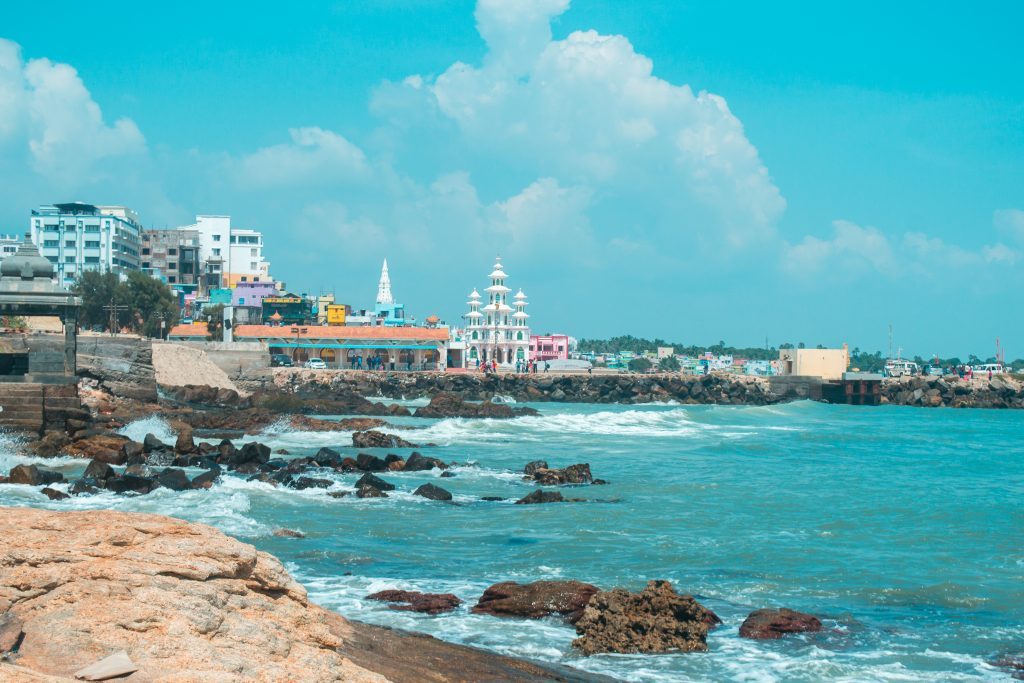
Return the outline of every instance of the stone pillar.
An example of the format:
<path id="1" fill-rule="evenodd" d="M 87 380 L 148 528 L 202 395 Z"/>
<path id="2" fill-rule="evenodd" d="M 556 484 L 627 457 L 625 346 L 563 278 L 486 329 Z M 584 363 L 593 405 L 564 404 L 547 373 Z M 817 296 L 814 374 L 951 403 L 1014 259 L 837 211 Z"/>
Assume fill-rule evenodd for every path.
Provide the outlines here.
<path id="1" fill-rule="evenodd" d="M 77 308 L 73 307 L 69 307 L 65 312 L 64 319 L 65 346 L 64 351 L 65 358 L 64 367 L 65 374 L 74 377 L 77 373 Z"/>

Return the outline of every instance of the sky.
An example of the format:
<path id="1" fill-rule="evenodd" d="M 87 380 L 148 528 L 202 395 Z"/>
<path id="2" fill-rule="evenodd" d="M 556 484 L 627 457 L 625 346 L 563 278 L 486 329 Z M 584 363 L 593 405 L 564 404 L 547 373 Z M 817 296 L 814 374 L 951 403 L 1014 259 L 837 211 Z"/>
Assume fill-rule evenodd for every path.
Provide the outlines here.
<path id="1" fill-rule="evenodd" d="M 339 302 L 371 307 L 382 258 L 388 258 L 394 294 L 420 320 L 433 313 L 458 325 L 470 290 L 484 288 L 496 254 L 502 256 L 511 288 L 527 292 L 533 330 L 592 338 L 631 334 L 694 344 L 842 344 L 886 352 L 891 324 L 896 347 L 911 355 L 993 355 L 998 336 L 1009 359 L 1024 356 L 1024 83 L 1021 3 L 775 3 L 666 0 L 391 0 L 306 3 L 174 3 L 7 3 L 0 17 L 0 232 L 23 233 L 37 205 L 76 200 L 133 207 L 147 227 L 185 226 L 198 214 L 230 214 L 234 224 L 263 231 L 272 274 L 295 292 L 334 292 Z"/>

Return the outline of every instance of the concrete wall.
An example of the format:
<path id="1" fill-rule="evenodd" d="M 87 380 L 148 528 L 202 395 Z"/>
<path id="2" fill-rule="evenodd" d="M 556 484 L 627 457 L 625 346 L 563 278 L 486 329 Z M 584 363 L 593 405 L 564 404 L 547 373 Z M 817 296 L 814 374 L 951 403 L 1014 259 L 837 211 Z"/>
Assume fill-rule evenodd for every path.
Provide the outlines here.
<path id="1" fill-rule="evenodd" d="M 780 349 L 780 359 L 783 363 L 783 372 L 787 375 L 805 376 L 816 377 L 827 380 L 839 380 L 847 369 L 849 362 L 849 357 L 847 349 Z"/>
<path id="2" fill-rule="evenodd" d="M 223 342 L 189 341 L 178 343 L 205 351 L 211 361 L 231 377 L 259 375 L 270 371 L 270 351 L 266 344 L 258 342 Z"/>

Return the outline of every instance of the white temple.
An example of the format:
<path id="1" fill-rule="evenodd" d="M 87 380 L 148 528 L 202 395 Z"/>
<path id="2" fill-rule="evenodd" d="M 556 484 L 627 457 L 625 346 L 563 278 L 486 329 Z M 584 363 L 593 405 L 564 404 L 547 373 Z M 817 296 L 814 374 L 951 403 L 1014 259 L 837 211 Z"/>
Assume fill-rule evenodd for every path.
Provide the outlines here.
<path id="1" fill-rule="evenodd" d="M 474 289 L 469 296 L 469 311 L 464 317 L 466 321 L 467 367 L 475 367 L 480 363 L 496 360 L 499 366 L 512 367 L 519 361 L 529 360 L 530 329 L 528 323 L 529 316 L 525 311 L 527 296 L 520 290 L 513 298 L 513 303 L 509 306 L 508 295 L 511 290 L 504 284 L 507 276 L 498 257 L 490 275 L 490 286 L 485 289 L 488 294 L 488 303 L 481 308 L 481 295 Z"/>

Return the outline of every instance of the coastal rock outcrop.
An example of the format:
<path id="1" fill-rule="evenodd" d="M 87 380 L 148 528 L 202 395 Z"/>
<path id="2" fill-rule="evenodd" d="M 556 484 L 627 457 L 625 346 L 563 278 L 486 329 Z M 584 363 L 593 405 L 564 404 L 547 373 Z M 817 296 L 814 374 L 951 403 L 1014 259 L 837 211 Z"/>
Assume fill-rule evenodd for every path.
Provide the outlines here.
<path id="1" fill-rule="evenodd" d="M 541 485 L 555 486 L 560 485 L 573 485 L 588 484 L 594 482 L 589 464 L 585 463 L 575 464 L 560 469 L 547 467 L 547 463 L 543 461 L 535 461 L 528 464 L 524 470 L 526 479 L 530 479 Z"/>
<path id="2" fill-rule="evenodd" d="M 589 601 L 575 625 L 580 637 L 573 641 L 573 646 L 587 655 L 602 653 L 657 653 L 673 651 L 702 652 L 707 650 L 706 640 L 709 626 L 720 621 L 716 615 L 696 601 L 692 596 L 678 594 L 668 581 L 650 581 L 640 593 L 631 593 L 621 588 L 595 594 Z"/>
<path id="3" fill-rule="evenodd" d="M 357 448 L 416 448 L 419 447 L 395 435 L 385 433 L 374 430 L 354 432 L 352 436 L 353 446 Z"/>
<path id="4" fill-rule="evenodd" d="M 528 407 L 512 407 L 508 405 L 487 400 L 480 403 L 469 403 L 453 393 L 441 392 L 433 396 L 428 405 L 418 408 L 415 412 L 415 417 L 434 418 L 450 418 L 454 417 L 471 418 L 479 418 L 483 417 L 505 419 L 527 415 L 537 415 L 538 411 Z"/>
<path id="5" fill-rule="evenodd" d="M 740 626 L 739 633 L 741 637 L 753 639 L 778 639 L 788 634 L 806 632 L 819 632 L 822 628 L 822 622 L 815 616 L 785 608 L 777 609 L 762 609 L 752 612 Z"/>
<path id="6" fill-rule="evenodd" d="M 529 618 L 533 619 L 556 615 L 562 617 L 570 623 L 574 623 L 580 618 L 592 596 L 600 592 L 599 588 L 591 584 L 573 580 L 565 581 L 543 580 L 525 584 L 514 582 L 504 582 L 492 585 L 486 590 L 472 609 L 474 613 L 506 617 Z"/>
<path id="7" fill-rule="evenodd" d="M 143 680 L 156 680 L 171 672 L 182 679 L 230 681 L 265 680 L 320 680 L 385 681 L 383 677 L 354 665 L 337 651 L 352 631 L 343 618 L 308 602 L 305 590 L 294 581 L 277 559 L 210 528 L 160 516 L 103 511 L 59 512 L 5 507 L 3 517 L 20 532 L 0 536 L 0 618 L 21 643 L 8 658 L 14 665 L 46 675 L 69 677 L 78 670 L 123 649 L 140 671 L 135 676 Z"/>
<path id="8" fill-rule="evenodd" d="M 434 615 L 452 611 L 462 604 L 461 599 L 451 593 L 439 594 L 400 590 L 385 590 L 368 595 L 366 599 L 391 603 L 390 609 L 400 611 L 414 611 Z"/>

